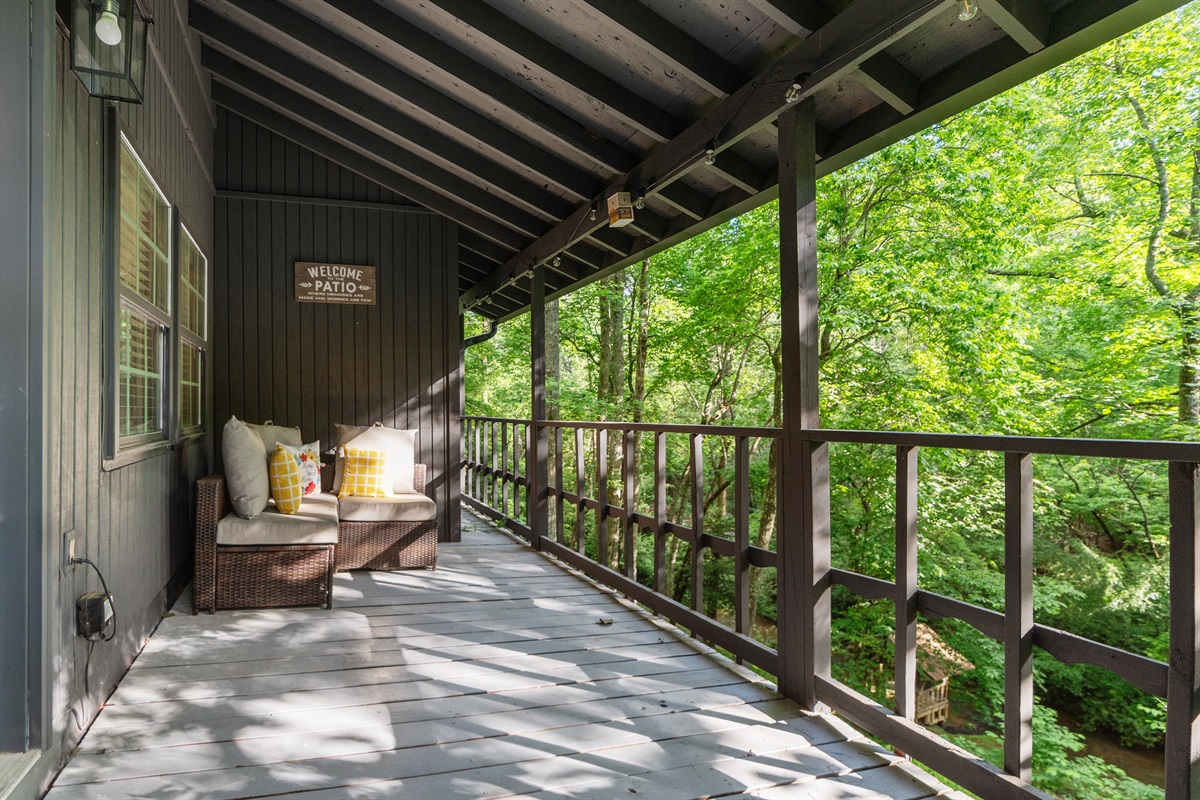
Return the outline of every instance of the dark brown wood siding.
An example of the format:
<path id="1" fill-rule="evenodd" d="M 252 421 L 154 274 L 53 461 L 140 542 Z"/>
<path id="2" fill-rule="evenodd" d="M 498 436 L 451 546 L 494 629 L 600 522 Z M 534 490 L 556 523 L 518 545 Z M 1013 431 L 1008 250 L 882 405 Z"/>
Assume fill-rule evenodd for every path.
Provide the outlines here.
<path id="1" fill-rule="evenodd" d="M 211 437 L 195 437 L 120 468 L 104 468 L 104 351 L 114 346 L 104 286 L 105 254 L 112 241 L 104 216 L 105 102 L 89 97 L 69 68 L 69 44 L 58 36 L 53 96 L 55 123 L 48 202 L 45 349 L 45 462 L 44 511 L 46 616 L 48 721 L 42 738 L 48 761 L 62 761 L 116 684 L 191 573 L 193 485 L 211 466 Z M 208 80 L 199 69 L 199 41 L 183 26 L 187 8 L 176 0 L 151 2 L 155 16 L 144 106 L 118 105 L 121 126 L 206 256 L 212 256 L 212 122 Z M 119 624 L 114 641 L 95 643 L 85 677 L 88 643 L 75 635 L 75 600 L 84 593 L 101 589 L 95 573 L 84 564 L 66 568 L 65 539 L 74 538 L 76 555 L 91 559 L 101 568 L 114 595 Z"/>
<path id="2" fill-rule="evenodd" d="M 457 225 L 419 208 L 406 209 L 406 199 L 224 109 L 218 109 L 215 156 L 218 196 L 216 201 L 215 306 L 216 421 L 222 425 L 229 416 L 299 427 L 306 441 L 319 439 L 324 450 L 332 447 L 335 423 L 370 424 L 418 430 L 418 459 L 429 467 L 429 487 L 439 509 L 439 532 L 444 541 L 458 539 L 459 427 L 459 328 L 457 282 Z M 297 303 L 294 292 L 294 264 L 297 260 L 375 266 L 378 289 L 376 306 Z"/>

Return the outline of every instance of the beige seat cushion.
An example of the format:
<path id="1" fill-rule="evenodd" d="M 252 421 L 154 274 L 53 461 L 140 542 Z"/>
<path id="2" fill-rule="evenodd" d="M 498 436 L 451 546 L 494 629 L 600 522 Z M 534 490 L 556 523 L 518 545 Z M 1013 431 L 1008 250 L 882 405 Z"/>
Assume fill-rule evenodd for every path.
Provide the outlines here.
<path id="1" fill-rule="evenodd" d="M 381 498 L 344 497 L 339 499 L 339 515 L 342 521 L 359 522 L 381 522 L 385 521 L 408 522 L 416 522 L 432 520 L 436 517 L 436 504 L 424 494 L 413 492 Z"/>
<path id="2" fill-rule="evenodd" d="M 337 544 L 338 538 L 338 502 L 335 496 L 328 494 L 317 494 L 304 497 L 297 513 L 289 515 L 282 514 L 275 507 L 273 501 L 256 519 L 246 520 L 234 514 L 227 515 L 217 523 L 217 545 Z"/>

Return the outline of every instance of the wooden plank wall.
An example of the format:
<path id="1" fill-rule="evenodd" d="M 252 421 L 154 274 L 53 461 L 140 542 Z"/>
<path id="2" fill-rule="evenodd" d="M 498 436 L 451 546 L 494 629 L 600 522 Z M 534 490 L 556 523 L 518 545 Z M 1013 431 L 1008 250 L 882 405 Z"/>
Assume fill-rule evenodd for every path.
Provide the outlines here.
<path id="1" fill-rule="evenodd" d="M 220 107 L 214 148 L 217 191 L 269 194 L 273 199 L 218 196 L 216 201 L 215 320 L 215 406 L 218 425 L 233 415 L 258 423 L 272 418 L 276 423 L 300 427 L 305 440 L 319 439 L 324 450 L 332 446 L 336 423 L 370 424 L 418 430 L 419 460 L 429 466 L 429 487 L 439 509 L 439 534 L 445 542 L 458 540 L 460 334 L 457 285 L 457 227 L 453 222 L 415 207 L 398 195 Z M 371 307 L 300 303 L 294 299 L 294 264 L 296 260 L 376 266 L 379 301 Z M 313 203 L 312 199 L 343 201 L 339 204 Z"/>
<path id="2" fill-rule="evenodd" d="M 211 467 L 211 438 L 193 439 L 151 458 L 108 471 L 103 466 L 103 348 L 111 346 L 103 287 L 104 253 L 109 244 L 103 199 L 105 102 L 91 98 L 69 68 L 69 43 L 59 36 L 56 56 L 54 170 L 49 188 L 47 304 L 44 336 L 46 351 L 46 419 L 44 517 L 47 663 L 43 664 L 48 706 L 43 742 L 49 775 L 56 771 L 191 573 L 193 484 Z M 148 4 L 155 16 L 144 106 L 118 104 L 121 125 L 206 255 L 212 256 L 212 118 L 208 82 L 199 68 L 199 40 L 186 29 L 186 0 L 154 0 Z M 76 554 L 92 559 L 102 569 L 115 599 L 119 626 L 116 640 L 93 645 L 87 676 L 88 644 L 74 634 L 75 598 L 101 586 L 88 566 L 65 567 L 64 534 L 75 537 Z"/>

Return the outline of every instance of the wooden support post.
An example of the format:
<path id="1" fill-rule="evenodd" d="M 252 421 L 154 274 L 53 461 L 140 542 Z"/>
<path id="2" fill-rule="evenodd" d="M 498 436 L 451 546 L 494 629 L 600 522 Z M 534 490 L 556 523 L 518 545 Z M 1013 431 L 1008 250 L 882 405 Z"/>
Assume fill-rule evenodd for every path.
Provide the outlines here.
<path id="1" fill-rule="evenodd" d="M 1025 781 L 1032 780 L 1033 652 L 1032 542 L 1033 538 L 1032 478 L 1032 457 L 1026 453 L 1005 453 L 1005 600 L 1004 633 L 1005 683 L 1004 764 L 1007 772 Z"/>
<path id="2" fill-rule="evenodd" d="M 560 543 L 564 542 L 564 504 L 563 493 L 564 489 L 563 472 L 563 428 L 554 428 L 554 466 L 555 474 L 554 485 L 556 490 L 554 536 L 555 541 Z"/>
<path id="3" fill-rule="evenodd" d="M 545 266 L 538 266 L 532 271 L 530 308 L 531 380 L 532 393 L 531 404 L 532 422 L 528 430 L 527 469 L 529 491 L 527 497 L 527 516 L 532 546 L 540 549 L 541 539 L 549 534 L 549 509 L 546 489 L 549 475 L 549 450 L 548 429 L 542 424 L 547 416 L 546 393 L 546 369 L 545 346 L 546 337 L 545 314 Z"/>
<path id="4" fill-rule="evenodd" d="M 1200 483 L 1197 479 L 1198 464 L 1173 462 L 1169 466 L 1170 550 L 1170 648 L 1168 662 L 1168 697 L 1165 755 L 1165 800 L 1189 800 L 1200 796 L 1200 671 L 1200 627 L 1196 624 L 1200 617 L 1200 550 L 1197 521 L 1200 516 Z"/>
<path id="5" fill-rule="evenodd" d="M 637 576 L 636 563 L 636 551 L 637 527 L 634 518 L 636 507 L 635 439 L 633 430 L 624 430 L 623 451 L 624 494 L 623 498 L 626 514 L 623 526 L 623 546 L 624 574 L 635 581 Z"/>
<path id="6" fill-rule="evenodd" d="M 665 553 L 666 535 L 665 531 L 667 500 L 666 463 L 666 432 L 656 431 L 654 435 L 654 522 L 653 539 L 654 543 L 653 554 L 653 590 L 660 594 L 665 594 Z"/>
<path id="7" fill-rule="evenodd" d="M 704 532 L 704 477 L 703 454 L 703 436 L 699 434 L 690 434 L 690 457 L 692 478 L 691 485 L 692 527 L 694 538 L 691 550 L 691 581 L 692 609 L 701 613 L 705 612 L 703 585 L 704 577 L 702 540 Z"/>
<path id="8" fill-rule="evenodd" d="M 816 125 L 812 98 L 801 101 L 779 117 L 779 172 L 781 319 L 784 413 L 779 471 L 780 515 L 777 541 L 779 690 L 811 709 L 818 707 L 816 677 L 830 675 L 830 540 L 828 444 L 806 439 L 804 432 L 819 428 L 818 375 L 819 350 L 815 159 Z"/>
<path id="9" fill-rule="evenodd" d="M 597 497 L 596 522 L 597 561 L 606 567 L 610 566 L 608 540 L 606 525 L 608 518 L 608 474 L 607 429 L 597 429 L 595 438 L 596 456 Z"/>
<path id="10" fill-rule="evenodd" d="M 915 719 L 916 703 L 916 642 L 918 567 L 917 527 L 918 517 L 918 447 L 898 446 L 896 450 L 895 571 L 895 642 L 894 661 L 895 709 L 898 714 L 910 720 Z"/>
<path id="11" fill-rule="evenodd" d="M 749 437 L 737 436 L 735 444 L 734 514 L 735 520 L 734 536 L 736 548 L 734 582 L 735 630 L 739 633 L 750 635 L 753 621 L 749 617 L 750 603 L 750 561 L 749 557 L 750 539 L 749 521 L 750 511 L 749 448 Z"/>
<path id="12" fill-rule="evenodd" d="M 528 460 L 530 449 L 529 444 L 530 426 L 525 425 L 522 433 L 518 435 L 518 429 L 522 427 L 518 422 L 513 424 L 513 445 L 512 478 L 515 488 L 512 518 L 520 520 L 522 507 L 520 485 L 520 479 L 522 475 L 522 463 Z M 527 492 L 531 489 L 527 485 Z"/>
<path id="13" fill-rule="evenodd" d="M 574 431 L 575 446 L 576 492 L 577 496 L 575 528 L 576 542 L 576 548 L 579 553 L 585 554 L 586 548 L 586 502 L 585 498 L 586 486 L 586 477 L 584 453 L 585 445 L 584 429 L 577 427 Z"/>

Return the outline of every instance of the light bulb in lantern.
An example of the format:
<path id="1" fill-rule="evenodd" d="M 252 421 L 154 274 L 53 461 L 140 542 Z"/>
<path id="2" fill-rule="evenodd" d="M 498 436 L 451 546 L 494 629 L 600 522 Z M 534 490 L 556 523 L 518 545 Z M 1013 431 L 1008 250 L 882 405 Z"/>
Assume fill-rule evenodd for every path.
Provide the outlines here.
<path id="1" fill-rule="evenodd" d="M 120 44 L 123 38 L 118 16 L 119 4 L 111 1 L 103 3 L 101 12 L 95 24 L 95 32 L 100 41 L 109 46 L 115 46 Z"/>

